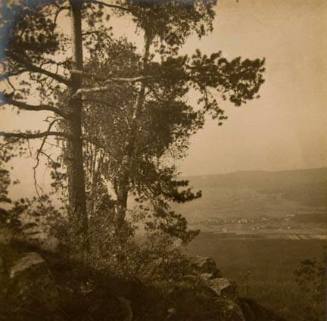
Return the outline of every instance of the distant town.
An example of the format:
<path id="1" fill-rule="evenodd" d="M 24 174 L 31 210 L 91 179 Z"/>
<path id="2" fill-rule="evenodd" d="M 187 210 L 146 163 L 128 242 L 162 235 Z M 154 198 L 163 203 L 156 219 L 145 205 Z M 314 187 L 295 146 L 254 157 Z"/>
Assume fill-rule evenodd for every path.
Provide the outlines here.
<path id="1" fill-rule="evenodd" d="M 203 231 L 210 232 L 219 234 L 223 237 L 229 238 L 240 237 L 280 238 L 295 239 L 327 239 L 327 217 L 323 214 L 302 214 L 298 215 L 294 214 L 290 214 L 283 217 L 262 216 L 248 217 L 220 217 L 204 220 L 195 225 Z"/>

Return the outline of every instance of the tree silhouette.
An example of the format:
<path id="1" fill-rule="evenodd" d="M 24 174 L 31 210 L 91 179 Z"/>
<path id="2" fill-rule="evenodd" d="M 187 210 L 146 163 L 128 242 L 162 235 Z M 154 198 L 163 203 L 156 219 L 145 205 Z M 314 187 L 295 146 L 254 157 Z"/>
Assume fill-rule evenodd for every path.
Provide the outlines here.
<path id="1" fill-rule="evenodd" d="M 167 0 L 161 1 L 120 1 L 116 2 L 89 0 L 48 0 L 23 0 L 19 2 L 9 1 L 2 4 L 1 43 L 5 44 L 0 58 L 4 70 L 0 79 L 7 84 L 7 90 L 2 91 L 2 104 L 26 111 L 44 111 L 52 113 L 54 117 L 48 118 L 48 130 L 33 132 L 0 132 L 4 138 L 20 140 L 41 139 L 41 144 L 36 157 L 40 157 L 47 139 L 52 136 L 61 142 L 68 178 L 69 214 L 78 253 L 85 257 L 88 246 L 88 221 L 85 170 L 85 141 L 87 137 L 82 130 L 85 113 L 95 105 L 107 106 L 96 101 L 100 96 L 106 99 L 110 97 L 113 105 L 119 101 L 111 98 L 122 90 L 131 95 L 126 107 L 130 120 L 124 139 L 125 145 L 122 155 L 121 168 L 114 168 L 114 183 L 118 201 L 117 214 L 118 221 L 124 222 L 129 186 L 132 180 L 139 186 L 142 180 L 133 174 L 150 174 L 151 179 L 148 185 L 155 189 L 160 186 L 160 197 L 172 199 L 192 198 L 192 194 L 178 193 L 178 187 L 186 183 L 174 181 L 174 171 L 158 171 L 159 167 L 153 166 L 153 157 L 161 157 L 164 151 L 181 137 L 187 138 L 192 131 L 202 126 L 204 114 L 210 114 L 221 122 L 225 117 L 216 95 L 217 91 L 223 100 L 228 99 L 238 106 L 255 97 L 263 81 L 264 60 L 258 59 L 253 60 L 237 58 L 230 61 L 222 57 L 220 52 L 207 56 L 198 51 L 192 57 L 179 55 L 179 49 L 193 32 L 201 38 L 213 29 L 212 22 L 215 15 L 214 7 L 217 1 L 193 0 L 187 2 Z M 110 41 L 110 28 L 106 21 L 109 9 L 111 15 L 129 15 L 144 36 L 143 55 L 135 58 L 132 71 L 125 60 L 119 69 L 110 60 L 114 55 L 101 57 L 106 41 Z M 159 141 L 147 150 L 148 160 L 141 166 L 139 159 L 141 154 L 139 147 L 140 143 L 151 143 L 150 134 L 160 130 L 164 131 L 157 137 L 164 138 L 167 133 L 171 141 Z M 186 102 L 186 95 L 191 89 L 197 93 L 199 112 Z M 70 19 L 71 35 L 60 27 L 60 19 Z M 166 124 L 181 127 L 178 136 L 173 130 L 158 126 L 161 120 Z M 183 117 L 178 121 L 168 117 L 175 114 Z M 104 69 L 89 68 L 94 63 Z M 164 183 L 169 187 L 167 192 L 163 187 Z M 38 104 L 31 104 L 32 100 L 38 100 Z M 63 11 L 68 13 L 64 18 Z M 152 194 L 158 196 L 155 190 Z"/>

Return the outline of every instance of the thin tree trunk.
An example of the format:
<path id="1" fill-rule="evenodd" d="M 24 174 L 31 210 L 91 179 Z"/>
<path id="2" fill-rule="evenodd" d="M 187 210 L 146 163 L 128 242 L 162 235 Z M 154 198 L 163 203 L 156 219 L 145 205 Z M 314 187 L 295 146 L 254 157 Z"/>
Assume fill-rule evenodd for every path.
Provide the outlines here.
<path id="1" fill-rule="evenodd" d="M 137 140 L 138 126 L 138 121 L 141 115 L 145 100 L 145 85 L 146 84 L 142 83 L 139 93 L 138 93 L 134 108 L 132 122 L 129 132 L 127 140 L 126 155 L 124 158 L 122 163 L 123 167 L 122 173 L 120 174 L 121 178 L 118 178 L 118 185 L 116 189 L 117 201 L 117 216 L 116 220 L 118 223 L 117 228 L 122 228 L 125 222 L 127 207 L 129 187 L 130 178 L 132 169 L 133 156 L 135 153 L 136 144 Z M 144 70 L 148 62 L 150 51 L 150 45 L 153 38 L 145 33 L 144 55 L 143 58 L 143 70 Z"/>
<path id="2" fill-rule="evenodd" d="M 123 229 L 125 221 L 127 208 L 128 194 L 128 189 L 129 189 L 128 185 L 128 181 L 125 180 L 125 182 L 121 182 L 120 185 L 119 190 L 116 191 L 117 197 L 117 214 L 118 214 L 116 219 L 117 227 L 118 231 L 122 229 Z"/>
<path id="3" fill-rule="evenodd" d="M 121 194 L 118 199 L 118 210 L 120 214 L 119 217 L 118 226 L 119 228 L 123 227 L 125 221 L 127 208 L 128 194 L 128 190 L 127 188 L 122 191 Z"/>
<path id="4" fill-rule="evenodd" d="M 85 175 L 83 165 L 83 152 L 82 129 L 82 102 L 80 97 L 74 97 L 74 93 L 82 86 L 82 81 L 81 74 L 73 71 L 82 71 L 83 67 L 82 37 L 81 22 L 81 12 L 82 0 L 70 0 L 72 25 L 72 51 L 73 69 L 71 74 L 72 86 L 70 92 L 70 97 L 69 106 L 72 116 L 68 123 L 68 127 L 71 137 L 68 142 L 67 147 L 67 152 L 68 160 L 67 164 L 68 182 L 70 213 L 70 217 L 74 239 L 73 239 L 75 250 L 77 250 L 77 257 L 84 260 L 88 250 L 88 219 L 86 206 Z"/>

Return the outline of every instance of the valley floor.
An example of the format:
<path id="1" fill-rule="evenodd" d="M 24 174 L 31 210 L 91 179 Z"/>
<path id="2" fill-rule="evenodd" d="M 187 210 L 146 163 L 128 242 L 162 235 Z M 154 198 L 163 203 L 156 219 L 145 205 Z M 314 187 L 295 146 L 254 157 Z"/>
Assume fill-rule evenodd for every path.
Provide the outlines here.
<path id="1" fill-rule="evenodd" d="M 296 281 L 294 272 L 303 260 L 310 259 L 323 259 L 327 247 L 326 234 L 296 234 L 291 233 L 253 234 L 244 235 L 233 233 L 220 234 L 210 233 L 201 233 L 190 245 L 188 249 L 192 255 L 212 256 L 216 261 L 217 265 L 227 277 L 235 280 L 239 285 L 241 295 L 253 298 L 259 302 L 272 309 L 289 320 L 296 321 L 307 321 L 307 311 L 312 303 L 312 299 L 299 286 Z"/>

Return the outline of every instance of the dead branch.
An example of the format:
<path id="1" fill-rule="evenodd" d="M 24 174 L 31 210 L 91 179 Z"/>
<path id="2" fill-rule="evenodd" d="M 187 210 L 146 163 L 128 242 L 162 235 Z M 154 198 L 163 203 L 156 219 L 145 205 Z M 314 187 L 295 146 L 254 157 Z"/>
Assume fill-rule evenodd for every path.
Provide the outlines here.
<path id="1" fill-rule="evenodd" d="M 40 158 L 40 154 L 43 150 L 43 148 L 45 144 L 48 137 L 48 135 L 45 135 L 42 140 L 40 147 L 37 151 L 36 159 L 36 163 L 34 167 L 33 167 L 35 171 L 38 166 L 40 161 L 39 156 Z M 51 129 L 53 126 L 59 119 L 54 119 L 49 125 L 47 130 L 46 133 L 52 132 L 51 131 Z"/>
<path id="2" fill-rule="evenodd" d="M 65 10 L 70 10 L 70 7 L 68 6 L 61 6 L 63 7 L 58 6 L 58 9 L 55 14 L 54 19 L 54 24 L 57 24 L 57 20 L 60 13 Z"/>
<path id="3" fill-rule="evenodd" d="M 104 77 L 99 77 L 97 74 L 85 72 L 80 70 L 72 69 L 71 72 L 72 74 L 76 74 L 81 76 L 86 77 L 92 78 L 100 82 L 104 82 L 106 84 L 112 82 L 140 82 L 142 81 L 151 79 L 151 77 L 147 76 L 126 77 L 115 77 L 111 75 Z"/>
<path id="4" fill-rule="evenodd" d="M 43 148 L 45 144 L 48 137 L 48 135 L 45 135 L 42 140 L 41 144 L 38 150 L 37 149 L 36 159 L 36 163 L 33 167 L 33 171 L 34 183 L 35 190 L 39 197 L 39 193 L 38 188 L 40 187 L 37 182 L 37 172 L 36 172 L 38 165 L 39 167 L 40 159 L 40 154 L 43 153 Z M 46 133 L 50 133 L 51 129 L 53 126 L 59 119 L 54 119 L 49 125 L 47 130 Z"/>
<path id="5" fill-rule="evenodd" d="M 74 96 L 78 96 L 84 94 L 94 93 L 106 91 L 112 89 L 112 86 L 110 85 L 106 85 L 102 86 L 87 88 L 82 88 L 76 91 L 74 95 Z M 137 77 L 130 78 L 118 77 L 114 77 L 109 79 L 105 81 L 105 83 L 112 82 L 127 82 L 132 83 L 141 82 L 145 80 L 149 79 L 149 77 L 141 76 Z"/>

